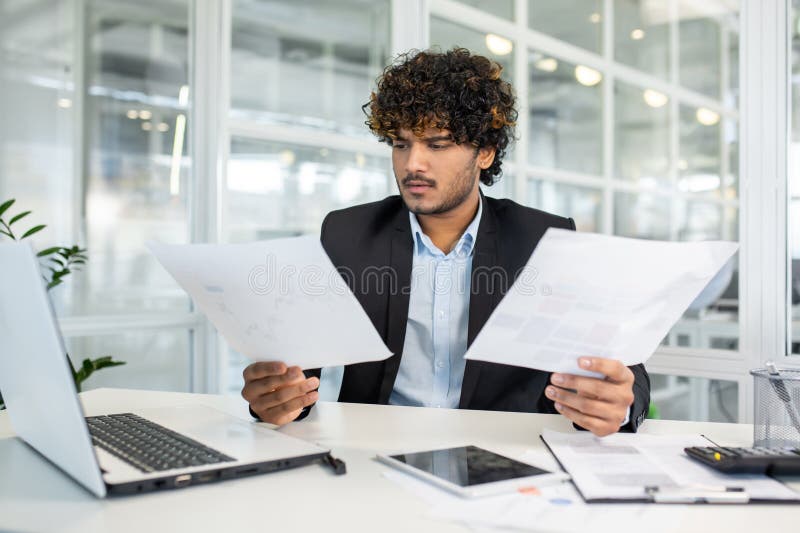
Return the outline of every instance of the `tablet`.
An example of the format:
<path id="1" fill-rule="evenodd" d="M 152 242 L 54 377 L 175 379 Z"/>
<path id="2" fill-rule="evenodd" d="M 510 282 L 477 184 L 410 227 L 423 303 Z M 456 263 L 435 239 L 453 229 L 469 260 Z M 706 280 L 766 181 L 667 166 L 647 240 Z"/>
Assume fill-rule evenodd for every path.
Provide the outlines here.
<path id="1" fill-rule="evenodd" d="M 377 455 L 378 460 L 453 492 L 463 497 L 477 497 L 497 494 L 562 482 L 570 478 L 567 473 L 561 472 L 554 473 L 495 453 L 482 448 L 469 446 L 393 455 Z"/>

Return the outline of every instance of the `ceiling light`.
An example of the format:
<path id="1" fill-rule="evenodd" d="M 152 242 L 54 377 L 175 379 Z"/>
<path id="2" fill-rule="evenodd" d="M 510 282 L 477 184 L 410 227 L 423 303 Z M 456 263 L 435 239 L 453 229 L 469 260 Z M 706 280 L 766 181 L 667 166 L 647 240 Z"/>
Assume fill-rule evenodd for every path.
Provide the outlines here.
<path id="1" fill-rule="evenodd" d="M 296 154 L 291 150 L 286 149 L 280 152 L 279 158 L 282 166 L 287 167 L 293 165 L 296 160 Z"/>
<path id="2" fill-rule="evenodd" d="M 173 146 L 170 169 L 170 193 L 174 196 L 180 195 L 180 174 L 186 123 L 186 116 L 182 113 L 177 115 L 174 132 Z"/>
<path id="3" fill-rule="evenodd" d="M 357 153 L 355 157 L 355 161 L 358 168 L 364 168 L 366 164 L 366 159 L 365 155 L 361 153 Z"/>
<path id="4" fill-rule="evenodd" d="M 679 159 L 677 163 L 677 168 L 680 170 L 687 170 L 688 168 L 688 161 L 685 159 Z"/>
<path id="5" fill-rule="evenodd" d="M 599 13 L 592 13 L 589 18 L 590 22 L 594 24 L 596 24 L 600 22 L 601 21 L 601 17 Z"/>
<path id="6" fill-rule="evenodd" d="M 503 55 L 508 55 L 513 49 L 513 43 L 509 39 L 493 34 L 486 34 L 485 41 L 487 47 L 493 54 L 502 56 Z"/>
<path id="7" fill-rule="evenodd" d="M 168 131 L 169 127 L 169 126 L 166 122 L 162 122 L 158 124 L 157 129 L 160 132 L 164 132 Z"/>
<path id="8" fill-rule="evenodd" d="M 630 38 L 633 40 L 641 40 L 645 37 L 645 33 L 644 30 L 638 28 L 631 31 Z"/>
<path id="9" fill-rule="evenodd" d="M 152 112 L 148 110 L 143 110 L 139 111 L 139 117 L 143 120 L 149 120 L 152 116 Z"/>
<path id="10" fill-rule="evenodd" d="M 699 107 L 696 112 L 696 118 L 699 123 L 706 126 L 710 126 L 714 125 L 718 123 L 720 119 L 720 115 L 716 112 L 710 109 L 703 107 Z"/>
<path id="11" fill-rule="evenodd" d="M 536 61 L 534 64 L 535 68 L 542 71 L 549 72 L 554 72 L 558 67 L 558 61 L 554 58 L 545 57 Z"/>
<path id="12" fill-rule="evenodd" d="M 142 130 L 146 131 L 150 131 L 152 128 L 152 123 L 148 122 L 142 122 L 141 125 Z"/>
<path id="13" fill-rule="evenodd" d="M 650 89 L 646 89 L 643 93 L 643 98 L 646 103 L 650 106 L 654 108 L 659 108 L 665 105 L 668 101 L 668 97 L 664 94 L 660 92 Z"/>
<path id="14" fill-rule="evenodd" d="M 187 85 L 182 85 L 179 91 L 179 96 L 178 101 L 179 105 L 184 106 L 188 104 L 189 86 Z"/>
<path id="15" fill-rule="evenodd" d="M 598 84 L 602 79 L 602 74 L 597 70 L 581 65 L 576 66 L 574 71 L 576 80 L 583 85 L 588 86 L 593 86 Z"/>
<path id="16" fill-rule="evenodd" d="M 319 154 L 323 157 L 327 157 L 329 154 L 330 153 L 328 149 L 326 148 L 321 148 L 319 152 Z"/>
<path id="17" fill-rule="evenodd" d="M 66 109 L 71 107 L 72 106 L 72 102 L 70 99 L 66 98 L 59 98 L 57 102 L 58 107 Z"/>
<path id="18" fill-rule="evenodd" d="M 126 114 L 127 118 L 132 119 L 137 119 L 139 116 L 138 111 L 133 109 L 129 110 L 128 110 Z"/>

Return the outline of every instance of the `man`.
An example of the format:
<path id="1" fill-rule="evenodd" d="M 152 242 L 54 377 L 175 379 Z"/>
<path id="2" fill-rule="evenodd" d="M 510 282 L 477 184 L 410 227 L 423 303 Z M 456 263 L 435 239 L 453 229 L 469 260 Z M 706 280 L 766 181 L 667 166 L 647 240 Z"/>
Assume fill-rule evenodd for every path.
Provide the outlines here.
<path id="1" fill-rule="evenodd" d="M 463 359 L 464 353 L 528 259 L 548 227 L 575 229 L 574 221 L 480 194 L 479 181 L 489 186 L 500 176 L 502 159 L 512 137 L 517 114 L 512 86 L 500 78 L 501 66 L 462 48 L 441 53 L 426 51 L 404 56 L 384 71 L 365 109 L 371 131 L 392 147 L 392 163 L 400 195 L 330 213 L 322 224 L 321 242 L 334 264 L 338 267 L 393 355 L 387 360 L 346 366 L 339 400 L 347 402 L 550 413 L 561 413 L 575 424 L 602 436 L 621 430 L 635 431 L 643 420 L 649 405 L 649 377 L 641 364 L 629 368 L 615 360 L 587 356 L 580 359 L 581 367 L 605 375 L 604 380 Z M 305 416 L 318 398 L 319 370 L 306 371 L 277 362 L 257 362 L 245 368 L 243 395 L 257 419 L 280 425 Z"/>

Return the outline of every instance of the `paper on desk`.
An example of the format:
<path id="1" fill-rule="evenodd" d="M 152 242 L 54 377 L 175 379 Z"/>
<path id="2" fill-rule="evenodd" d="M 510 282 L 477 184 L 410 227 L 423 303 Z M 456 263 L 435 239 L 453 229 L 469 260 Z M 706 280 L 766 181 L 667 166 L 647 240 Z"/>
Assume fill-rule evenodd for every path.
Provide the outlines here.
<path id="1" fill-rule="evenodd" d="M 544 429 L 542 437 L 563 467 L 568 471 L 575 485 L 586 500 L 634 500 L 647 498 L 644 487 L 655 486 L 664 488 L 713 487 L 735 486 L 744 488 L 752 499 L 797 501 L 799 495 L 784 484 L 765 475 L 751 474 L 724 474 L 694 461 L 685 454 L 684 448 L 691 446 L 708 446 L 712 444 L 700 435 L 656 435 L 619 433 L 600 438 L 588 432 L 562 433 Z"/>
<path id="2" fill-rule="evenodd" d="M 689 305 L 738 248 L 738 244 L 726 242 L 663 242 L 632 239 L 550 228 L 539 243 L 528 262 L 467 351 L 464 358 L 574 374 L 595 375 L 577 367 L 577 357 L 587 355 L 617 359 L 628 365 L 641 363 L 650 357 L 664 337 Z"/>
<path id="3" fill-rule="evenodd" d="M 308 236 L 241 244 L 210 244 L 172 245 L 148 243 L 150 250 L 190 296 L 199 309 L 208 317 L 232 348 L 254 360 L 274 360 L 308 369 L 384 359 L 391 355 L 362 308 L 328 258 L 317 237 Z"/>

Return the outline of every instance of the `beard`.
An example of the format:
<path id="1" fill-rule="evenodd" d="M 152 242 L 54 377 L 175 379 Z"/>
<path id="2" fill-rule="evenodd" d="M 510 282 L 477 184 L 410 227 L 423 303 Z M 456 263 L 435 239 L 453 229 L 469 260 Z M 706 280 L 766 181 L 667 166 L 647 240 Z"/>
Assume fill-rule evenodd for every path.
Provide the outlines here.
<path id="1" fill-rule="evenodd" d="M 413 181 L 424 182 L 433 189 L 437 189 L 438 185 L 435 180 L 409 173 L 401 180 L 397 180 L 402 197 L 408 209 L 416 215 L 436 215 L 446 213 L 463 204 L 469 197 L 475 186 L 478 169 L 476 164 L 477 152 L 474 158 L 458 173 L 453 181 L 444 193 L 443 197 L 434 205 L 425 206 L 418 202 L 408 193 L 404 191 L 404 186 Z"/>

